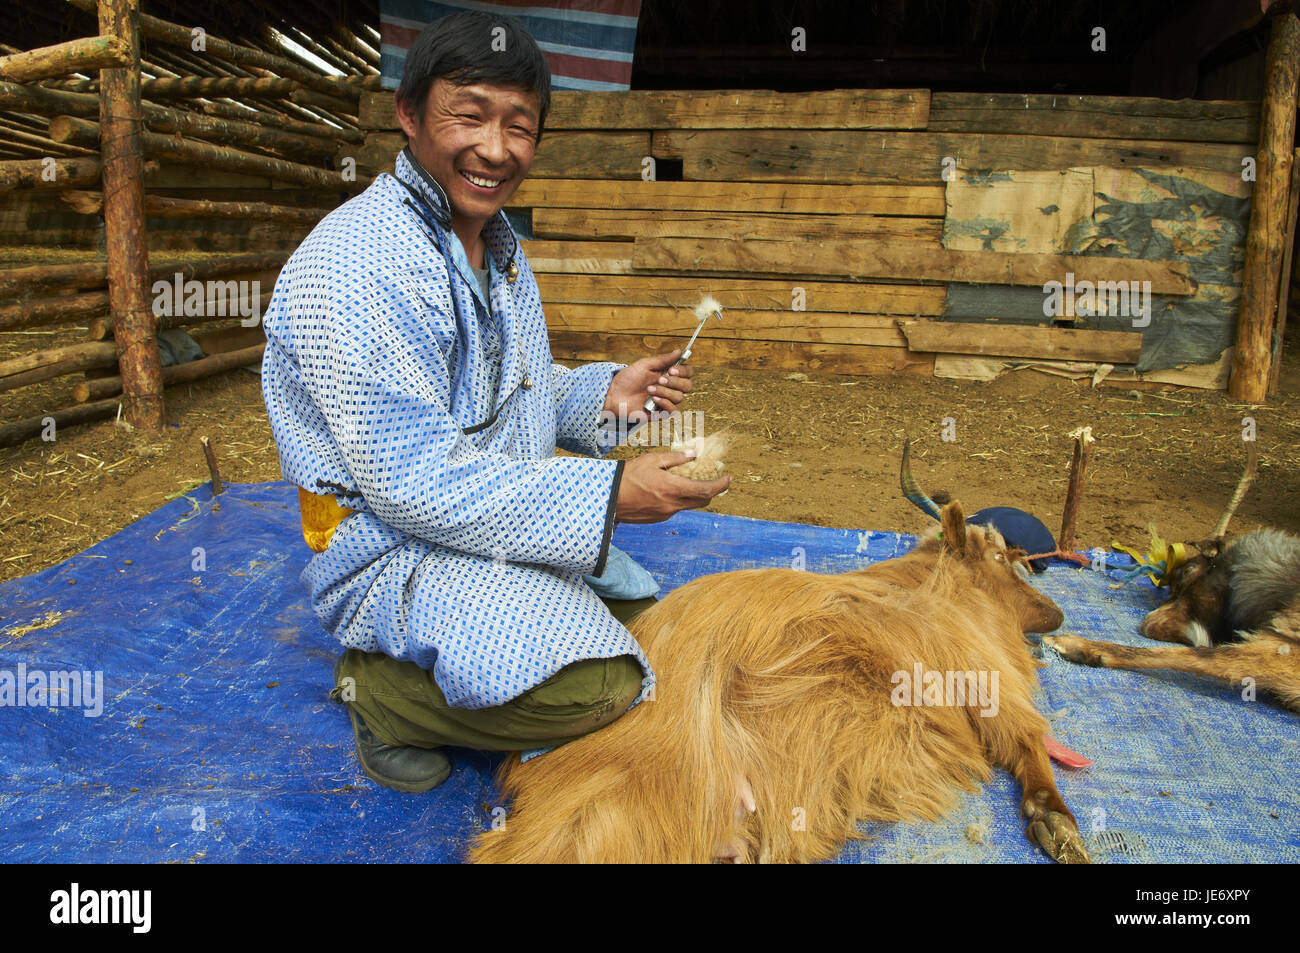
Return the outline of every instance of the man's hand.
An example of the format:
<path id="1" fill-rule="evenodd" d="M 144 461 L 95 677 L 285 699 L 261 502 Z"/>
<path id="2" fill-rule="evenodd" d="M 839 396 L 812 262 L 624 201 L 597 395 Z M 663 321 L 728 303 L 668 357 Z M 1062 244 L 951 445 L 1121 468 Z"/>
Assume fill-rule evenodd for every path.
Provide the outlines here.
<path id="1" fill-rule="evenodd" d="M 625 463 L 615 506 L 615 519 L 622 522 L 649 523 L 662 521 L 681 510 L 705 507 L 714 497 L 728 488 L 732 479 L 730 474 L 713 481 L 698 481 L 668 473 L 668 469 L 687 462 L 695 457 L 693 453 L 668 452 L 643 454 Z"/>
<path id="2" fill-rule="evenodd" d="M 644 409 L 647 398 L 653 398 L 660 411 L 671 414 L 676 411 L 677 406 L 692 389 L 692 366 L 675 364 L 683 351 L 677 349 L 670 352 L 641 359 L 625 368 L 613 377 L 603 409 L 615 415 L 626 414 L 625 420 L 629 426 L 646 422 L 650 417 Z"/>

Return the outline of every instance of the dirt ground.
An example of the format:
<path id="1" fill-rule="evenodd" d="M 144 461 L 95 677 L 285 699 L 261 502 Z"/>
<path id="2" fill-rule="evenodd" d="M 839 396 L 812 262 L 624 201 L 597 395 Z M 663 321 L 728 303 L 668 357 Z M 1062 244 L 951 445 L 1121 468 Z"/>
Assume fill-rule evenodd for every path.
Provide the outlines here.
<path id="1" fill-rule="evenodd" d="M 702 412 L 705 432 L 727 429 L 734 438 L 727 469 L 736 476 L 731 491 L 710 506 L 716 512 L 834 527 L 919 532 L 929 522 L 898 493 L 898 461 L 905 435 L 914 437 L 914 471 L 923 488 L 948 491 L 971 511 L 988 505 L 1014 505 L 1037 514 L 1054 532 L 1059 528 L 1072 445 L 1068 433 L 1089 424 L 1097 439 L 1078 528 L 1080 546 L 1107 546 L 1114 540 L 1146 550 L 1150 522 L 1168 539 L 1197 539 L 1207 535 L 1232 493 L 1243 464 L 1242 417 L 1257 421 L 1260 471 L 1232 527 L 1241 533 L 1265 524 L 1300 532 L 1296 498 L 1300 480 L 1300 347 L 1287 349 L 1279 395 L 1263 406 L 1237 404 L 1221 393 L 1189 390 L 1142 394 L 1118 386 L 1097 388 L 1032 371 L 1018 371 L 987 384 L 914 377 L 848 377 L 812 374 L 801 380 L 777 373 L 737 371 L 697 364 L 697 391 L 682 408 Z M 0 449 L 0 581 L 32 573 L 61 562 L 208 479 L 199 437 L 211 437 L 225 481 L 242 483 L 280 480 L 280 468 L 255 373 L 236 370 L 167 392 L 168 427 L 162 435 L 144 436 L 108 421 L 61 430 L 56 441 Z M 65 394 L 53 404 L 52 385 L 0 397 L 0 419 L 10 420 L 69 403 Z M 941 440 L 943 418 L 955 419 L 956 441 Z M 643 452 L 623 447 L 615 455 Z"/>

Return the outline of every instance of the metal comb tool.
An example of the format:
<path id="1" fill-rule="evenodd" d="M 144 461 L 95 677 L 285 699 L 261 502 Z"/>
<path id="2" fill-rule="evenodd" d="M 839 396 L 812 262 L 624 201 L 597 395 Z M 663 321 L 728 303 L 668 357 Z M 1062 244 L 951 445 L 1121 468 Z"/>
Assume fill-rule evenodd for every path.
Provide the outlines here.
<path id="1" fill-rule="evenodd" d="M 719 302 L 711 296 L 706 296 L 701 300 L 700 304 L 695 307 L 694 312 L 699 322 L 685 349 L 673 366 L 682 364 L 689 359 L 692 347 L 698 335 L 710 316 L 716 317 L 721 322 L 721 307 Z M 648 413 L 652 413 L 658 409 L 653 397 L 647 399 L 643 408 Z"/>

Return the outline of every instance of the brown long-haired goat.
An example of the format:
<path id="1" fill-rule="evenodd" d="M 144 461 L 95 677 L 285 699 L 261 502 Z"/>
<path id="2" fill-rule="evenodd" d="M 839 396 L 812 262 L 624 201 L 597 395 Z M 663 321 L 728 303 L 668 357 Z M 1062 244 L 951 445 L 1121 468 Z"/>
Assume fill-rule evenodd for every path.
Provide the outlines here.
<path id="1" fill-rule="evenodd" d="M 1036 671 L 1022 633 L 1052 631 L 1063 621 L 1059 608 L 1024 581 L 1025 570 L 995 530 L 966 525 L 958 502 L 942 509 L 940 534 L 930 534 L 909 555 L 836 576 L 781 569 L 735 571 L 707 576 L 680 587 L 629 624 L 659 674 L 655 694 L 611 725 L 522 765 L 514 756 L 503 765 L 502 788 L 513 804 L 503 829 L 481 834 L 471 853 L 476 862 L 707 862 L 717 857 L 778 862 L 823 860 L 835 855 L 860 820 L 938 819 L 953 804 L 955 792 L 990 779 L 992 765 L 1006 767 L 1023 785 L 1029 836 L 1060 862 L 1088 862 L 1076 823 L 1056 788 L 1043 740 L 1049 726 L 1031 703 Z M 922 704 L 919 690 L 902 686 L 919 668 L 969 690 L 961 700 L 927 692 Z M 974 697 L 974 675 L 995 677 L 992 701 Z"/>

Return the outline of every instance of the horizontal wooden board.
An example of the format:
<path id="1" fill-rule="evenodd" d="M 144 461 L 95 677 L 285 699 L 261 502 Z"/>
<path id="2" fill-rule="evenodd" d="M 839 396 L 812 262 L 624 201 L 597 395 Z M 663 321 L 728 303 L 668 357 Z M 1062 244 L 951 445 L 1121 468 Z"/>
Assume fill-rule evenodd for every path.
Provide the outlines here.
<path id="1" fill-rule="evenodd" d="M 648 237 L 749 238 L 776 240 L 875 239 L 908 241 L 940 246 L 944 224 L 940 219 L 887 216 L 722 212 L 663 212 L 655 210 L 540 208 L 532 212 L 532 232 L 537 239 L 626 241 Z"/>
<path id="2" fill-rule="evenodd" d="M 650 129 L 675 128 L 722 129 L 779 128 L 802 129 L 926 129 L 930 95 L 929 89 L 842 89 L 793 93 L 764 90 L 717 91 L 704 90 L 636 91 L 605 93 L 561 92 L 554 94 L 552 112 L 546 126 L 557 129 Z"/>
<path id="3" fill-rule="evenodd" d="M 707 339 L 702 338 L 697 341 L 691 363 L 700 368 L 723 367 L 734 369 L 818 372 L 852 375 L 904 373 L 932 376 L 934 355 L 922 355 L 905 348 L 846 345 Z M 647 335 L 551 331 L 550 340 L 553 357 L 562 359 L 630 362 L 649 355 L 665 353 L 682 345 L 678 338 Z"/>
<path id="4" fill-rule="evenodd" d="M 1120 97 L 1043 94 L 1000 94 L 933 92 L 927 131 L 1117 139 L 1254 144 L 1258 137 L 1259 102 L 1237 101 L 1172 100 L 1143 97 Z"/>
<path id="5" fill-rule="evenodd" d="M 1223 172 L 1241 171 L 1241 159 L 1253 151 L 1252 147 L 1237 144 L 1168 142 L 1025 135 L 975 135 L 956 133 L 844 131 L 684 131 L 654 132 L 653 156 L 683 159 L 683 178 L 692 181 L 712 180 L 808 183 L 925 185 L 941 183 L 945 159 L 954 159 L 956 170 L 1060 170 L 1083 166 L 1160 169 L 1191 167 Z"/>
<path id="6" fill-rule="evenodd" d="M 637 275 L 621 275 L 615 280 L 596 274 L 536 274 L 536 278 L 547 309 L 553 303 L 600 304 L 680 308 L 691 311 L 705 294 L 716 296 L 724 307 L 754 310 L 790 310 L 797 301 L 796 288 L 803 290 L 802 300 L 807 310 L 918 316 L 940 315 L 945 307 L 946 290 L 942 287 L 898 284 L 748 279 L 707 279 Z"/>
<path id="7" fill-rule="evenodd" d="M 559 178 L 588 177 L 619 180 L 640 179 L 643 159 L 650 155 L 650 134 L 645 132 L 557 132 L 544 137 L 529 172 L 531 178 Z M 407 141 L 402 133 L 371 132 L 362 146 L 345 144 L 339 148 L 336 158 L 340 162 L 347 156 L 355 158 L 359 172 L 373 173 L 392 170 L 395 158 Z"/>
<path id="8" fill-rule="evenodd" d="M 761 213 L 794 212 L 813 214 L 858 214 L 941 217 L 945 215 L 945 188 L 941 182 L 918 186 L 872 185 L 823 185 L 733 182 L 622 181 L 526 178 L 508 204 L 512 208 L 549 207 L 686 211 L 752 212 Z"/>
<path id="9" fill-rule="evenodd" d="M 590 273 L 608 275 L 619 275 L 631 272 L 631 260 L 632 244 L 624 242 L 525 241 L 521 243 L 530 266 L 535 273 Z"/>
<path id="10" fill-rule="evenodd" d="M 811 92 L 788 93 L 765 90 L 717 90 L 553 91 L 543 142 L 552 130 L 705 128 L 718 129 L 748 128 L 926 129 L 930 92 L 925 89 L 843 89 Z M 359 122 L 366 129 L 398 130 L 393 92 L 362 93 Z"/>
<path id="11" fill-rule="evenodd" d="M 1116 364 L 1136 364 L 1141 354 L 1142 336 L 1137 332 L 1124 332 L 927 321 L 898 321 L 910 348 L 918 351 L 957 354 L 1037 358 L 1067 361 L 1093 361 Z"/>
<path id="12" fill-rule="evenodd" d="M 906 347 L 909 342 L 899 330 L 897 318 L 884 315 L 852 315 L 834 312 L 803 312 L 723 308 L 721 320 L 711 318 L 701 333 L 707 333 L 711 339 L 785 341 Z M 545 306 L 547 327 L 553 331 L 594 332 L 651 335 L 677 338 L 683 348 L 699 322 L 691 310 L 684 309 L 555 303 Z M 702 338 L 694 348 L 694 353 L 702 353 Z"/>
<path id="13" fill-rule="evenodd" d="M 1115 258 L 959 251 L 868 241 L 830 241 L 818 243 L 661 238 L 637 239 L 633 244 L 632 263 L 639 270 L 773 274 L 818 274 L 862 279 L 873 278 L 1038 286 L 1054 280 L 1063 282 L 1072 271 L 1076 285 L 1083 280 L 1150 281 L 1153 294 L 1193 294 L 1195 286 L 1184 263 Z"/>
<path id="14" fill-rule="evenodd" d="M 529 171 L 529 176 L 536 178 L 557 178 L 588 177 L 640 181 L 643 160 L 651 155 L 649 134 L 634 132 L 558 132 L 545 138 Z"/>

